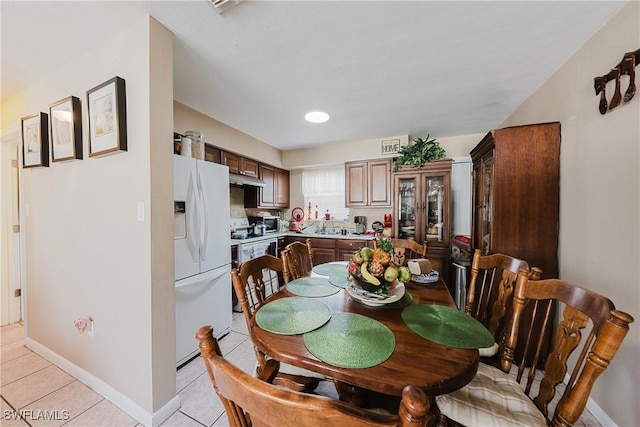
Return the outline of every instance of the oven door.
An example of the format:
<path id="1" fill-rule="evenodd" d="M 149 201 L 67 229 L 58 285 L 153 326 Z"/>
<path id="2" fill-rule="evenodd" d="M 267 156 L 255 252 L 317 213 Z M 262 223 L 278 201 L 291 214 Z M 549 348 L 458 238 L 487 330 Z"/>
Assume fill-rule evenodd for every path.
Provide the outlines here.
<path id="1" fill-rule="evenodd" d="M 245 261 L 262 255 L 267 254 L 278 257 L 277 248 L 277 239 L 268 239 L 250 243 L 244 243 L 239 245 L 238 254 L 239 259 L 238 260 L 240 264 Z"/>

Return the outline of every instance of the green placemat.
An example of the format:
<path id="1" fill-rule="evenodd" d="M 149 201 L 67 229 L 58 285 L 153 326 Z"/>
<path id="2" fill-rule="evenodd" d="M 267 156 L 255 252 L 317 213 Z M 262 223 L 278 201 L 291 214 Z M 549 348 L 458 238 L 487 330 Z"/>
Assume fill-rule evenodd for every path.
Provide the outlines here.
<path id="1" fill-rule="evenodd" d="M 328 262 L 330 263 L 325 263 L 317 265 L 312 268 L 312 272 L 319 275 L 325 276 L 329 276 L 335 272 L 346 272 L 347 267 L 348 263 L 346 262 Z"/>
<path id="2" fill-rule="evenodd" d="M 403 296 L 400 300 L 399 300 L 392 303 L 381 306 L 381 308 L 393 309 L 402 308 L 406 307 L 412 304 L 413 300 L 413 296 L 407 291 L 406 290 Z"/>
<path id="3" fill-rule="evenodd" d="M 338 313 L 332 315 L 330 321 L 321 327 L 303 335 L 304 342 L 307 348 L 314 356 L 323 361 L 334 366 L 346 368 L 367 368 L 381 363 L 390 357 L 395 347 L 395 338 L 390 329 L 381 323 L 365 316 L 353 313 Z"/>
<path id="4" fill-rule="evenodd" d="M 404 309 L 401 316 L 405 324 L 412 330 L 424 338 L 442 345 L 457 348 L 473 349 L 489 347 L 495 343 L 492 335 L 482 324 L 472 317 L 456 309 L 446 306 L 431 304 L 411 305 Z"/>
<path id="5" fill-rule="evenodd" d="M 320 301 L 301 297 L 286 297 L 270 302 L 262 306 L 256 313 L 256 322 L 259 327 L 269 332 L 285 335 L 291 335 L 300 334 L 314 330 L 326 323 L 331 317 L 331 311 L 328 306 Z"/>
<path id="6" fill-rule="evenodd" d="M 334 271 L 330 274 L 329 278 L 329 282 L 333 285 L 342 288 L 346 288 L 349 278 L 348 271 L 344 269 L 340 271 Z"/>
<path id="7" fill-rule="evenodd" d="M 334 294 L 340 291 L 341 289 L 331 284 L 327 278 L 323 277 L 301 277 L 290 282 L 286 285 L 286 289 L 293 294 L 306 297 L 322 297 Z"/>

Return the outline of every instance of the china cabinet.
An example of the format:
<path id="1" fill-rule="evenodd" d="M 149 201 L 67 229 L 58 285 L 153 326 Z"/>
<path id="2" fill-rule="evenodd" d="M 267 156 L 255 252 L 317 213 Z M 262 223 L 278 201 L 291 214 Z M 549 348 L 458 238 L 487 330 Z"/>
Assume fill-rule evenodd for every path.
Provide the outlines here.
<path id="1" fill-rule="evenodd" d="M 473 166 L 473 190 L 472 201 L 474 209 L 472 231 L 472 249 L 481 249 L 483 253 L 502 253 L 522 259 L 542 270 L 542 278 L 558 278 L 557 256 L 559 213 L 559 171 L 560 123 L 553 123 L 529 125 L 493 130 L 471 151 Z"/>
<path id="2" fill-rule="evenodd" d="M 472 185 L 472 205 L 474 209 L 472 224 L 472 249 L 481 249 L 483 254 L 500 253 L 524 260 L 532 267 L 542 268 L 542 278 L 558 278 L 558 262 L 557 258 L 559 215 L 559 178 L 560 122 L 512 127 L 494 130 L 488 133 L 470 153 L 473 162 Z M 529 324 L 532 313 L 530 309 L 525 313 L 524 324 Z M 516 350 L 516 360 L 522 359 L 523 348 Z M 544 359 L 548 353 L 548 348 L 540 352 Z M 537 334 L 546 333 L 542 331 L 533 331 Z M 542 315 L 544 310 L 540 310 L 537 315 Z M 520 327 L 522 332 L 528 329 Z"/>
<path id="3" fill-rule="evenodd" d="M 404 239 L 412 239 L 418 242 L 427 244 L 427 256 L 446 283 L 449 283 L 450 247 L 452 211 L 451 184 L 452 159 L 444 159 L 434 162 L 428 163 L 420 168 L 403 167 L 400 171 L 393 174 L 394 192 L 393 191 L 395 213 L 393 221 L 393 237 Z"/>

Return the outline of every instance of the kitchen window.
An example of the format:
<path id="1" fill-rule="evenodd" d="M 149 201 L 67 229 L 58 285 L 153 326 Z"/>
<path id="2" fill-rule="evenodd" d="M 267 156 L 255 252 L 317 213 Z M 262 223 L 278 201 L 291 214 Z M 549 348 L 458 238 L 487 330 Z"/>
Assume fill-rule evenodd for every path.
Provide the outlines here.
<path id="1" fill-rule="evenodd" d="M 349 214 L 349 210 L 345 205 L 345 176 L 344 165 L 310 169 L 305 169 L 302 174 L 302 190 L 304 198 L 305 214 L 310 202 L 312 209 L 312 213 L 314 216 L 317 205 L 318 219 L 324 218 L 324 214 L 328 210 L 333 218 L 337 221 L 345 220 Z"/>

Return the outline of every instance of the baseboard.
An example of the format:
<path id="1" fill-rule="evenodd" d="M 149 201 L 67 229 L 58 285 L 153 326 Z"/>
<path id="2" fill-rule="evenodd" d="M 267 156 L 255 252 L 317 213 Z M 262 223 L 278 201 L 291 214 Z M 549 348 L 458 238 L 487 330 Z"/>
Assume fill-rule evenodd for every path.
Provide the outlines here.
<path id="1" fill-rule="evenodd" d="M 179 409 L 181 404 L 180 397 L 176 395 L 158 410 L 154 414 L 146 411 L 129 398 L 108 384 L 46 347 L 30 338 L 26 337 L 25 340 L 26 347 L 32 350 L 69 374 L 111 402 L 137 421 L 147 427 L 158 426 Z"/>

